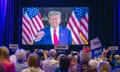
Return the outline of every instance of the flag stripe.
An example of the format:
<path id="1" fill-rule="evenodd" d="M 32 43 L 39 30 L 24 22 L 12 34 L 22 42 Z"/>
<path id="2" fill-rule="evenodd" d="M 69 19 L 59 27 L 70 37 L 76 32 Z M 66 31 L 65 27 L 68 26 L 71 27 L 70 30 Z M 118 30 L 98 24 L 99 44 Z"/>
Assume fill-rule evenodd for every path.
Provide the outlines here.
<path id="1" fill-rule="evenodd" d="M 32 35 L 31 30 L 31 29 L 28 23 L 24 21 L 24 17 L 23 19 L 23 23 L 22 21 L 23 26 L 25 26 L 25 28 L 29 31 L 30 35 Z"/>
<path id="2" fill-rule="evenodd" d="M 35 18 L 33 18 L 31 19 L 33 26 L 34 24 L 35 32 L 35 36 L 38 30 L 39 30 L 38 25 L 36 22 Z"/>
<path id="3" fill-rule="evenodd" d="M 76 17 L 74 12 L 72 12 L 72 17 L 75 22 L 76 25 L 74 26 L 78 26 L 77 27 L 79 30 L 80 32 L 81 26 L 81 25 Z"/>
<path id="4" fill-rule="evenodd" d="M 81 27 L 82 31 L 79 33 L 83 34 L 86 39 L 88 39 L 88 32 L 87 32 L 82 28 L 84 27 Z"/>
<path id="5" fill-rule="evenodd" d="M 72 30 L 73 34 L 74 34 L 76 39 L 77 39 L 78 43 L 81 43 L 78 36 L 76 32 L 75 33 L 76 28 L 73 28 L 74 26 L 73 27 L 71 22 L 68 22 L 69 25 Z"/>
<path id="6" fill-rule="evenodd" d="M 89 28 L 85 27 L 86 22 L 82 21 L 85 19 L 81 19 L 80 23 L 81 25 L 81 32 L 85 38 L 86 39 L 88 40 L 88 29 Z M 88 25 L 87 24 L 87 26 L 88 26 Z"/>
<path id="7" fill-rule="evenodd" d="M 23 33 L 22 35 L 24 36 L 22 36 L 26 44 L 28 44 L 29 40 L 27 36 L 28 35 L 24 33 L 26 32 L 23 32 L 25 30 L 22 30 Z"/>
<path id="8" fill-rule="evenodd" d="M 26 31 L 26 33 L 30 35 L 29 38 L 31 37 L 30 41 L 31 40 L 32 40 L 31 34 L 29 30 L 23 22 L 24 27 L 23 25 L 23 29 L 24 31 L 22 32 Z"/>
<path id="9" fill-rule="evenodd" d="M 71 17 L 73 24 L 76 24 L 74 25 L 78 31 L 79 32 L 80 32 L 80 28 L 78 27 L 76 22 L 75 21 L 75 17 L 74 19 L 72 15 Z"/>
<path id="10" fill-rule="evenodd" d="M 38 14 L 38 20 L 39 26 L 41 26 L 40 30 L 41 29 L 44 28 L 43 25 L 43 23 L 42 18 L 40 14 Z"/>
<path id="11" fill-rule="evenodd" d="M 79 35 L 80 29 L 77 25 L 75 21 L 75 18 L 73 18 L 73 14 L 70 18 L 70 22 L 76 34 L 78 39 L 76 40 L 81 41 L 78 43 L 83 44 L 83 42 Z M 74 24 L 74 25 L 73 26 L 73 24 Z"/>
<path id="12" fill-rule="evenodd" d="M 42 18 L 41 14 L 38 14 L 38 15 L 40 19 L 41 20 L 38 20 L 41 27 L 44 28 Z"/>
<path id="13" fill-rule="evenodd" d="M 37 16 L 33 18 L 35 18 L 35 23 L 38 28 L 37 30 L 38 32 L 41 28 L 42 30 L 42 28 L 39 23 L 39 19 L 38 21 L 39 18 L 37 14 Z"/>
<path id="14" fill-rule="evenodd" d="M 86 19 L 81 19 L 81 21 L 80 21 L 85 29 L 86 32 L 88 32 L 88 23 L 84 20 Z"/>
<path id="15" fill-rule="evenodd" d="M 23 26 L 22 32 L 25 33 L 25 34 L 30 42 L 31 41 L 32 41 L 31 35 L 29 34 L 28 30 L 25 30 L 27 29 Z"/>
<path id="16" fill-rule="evenodd" d="M 84 29 L 87 33 L 88 31 L 89 30 L 85 27 L 84 23 L 85 24 L 83 21 L 84 20 L 81 20 L 79 21 L 81 25 Z"/>
<path id="17" fill-rule="evenodd" d="M 75 44 L 79 44 L 73 32 L 72 33 L 73 29 L 72 27 L 69 23 L 67 27 L 69 27 L 67 28 L 71 30 L 72 38 L 74 38 L 73 41 Z"/>

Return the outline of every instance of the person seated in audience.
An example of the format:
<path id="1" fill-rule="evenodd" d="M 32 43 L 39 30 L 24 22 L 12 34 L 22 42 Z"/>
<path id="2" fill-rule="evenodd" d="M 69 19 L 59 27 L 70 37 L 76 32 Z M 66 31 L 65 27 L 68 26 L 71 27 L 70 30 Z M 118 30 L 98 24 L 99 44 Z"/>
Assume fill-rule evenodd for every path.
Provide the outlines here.
<path id="1" fill-rule="evenodd" d="M 67 56 L 66 55 L 62 55 L 64 56 L 61 56 L 59 62 L 59 66 L 57 67 L 55 67 L 55 72 L 69 72 L 69 68 L 70 62 Z"/>
<path id="2" fill-rule="evenodd" d="M 83 71 L 87 72 L 91 72 L 91 68 L 89 64 L 88 63 L 91 58 L 91 52 L 89 48 L 83 48 L 80 52 L 78 58 L 79 56 L 79 60 L 80 60 L 78 65 L 77 66 L 77 72 L 85 72 Z"/>
<path id="3" fill-rule="evenodd" d="M 1 46 L 0 49 L 0 63 L 3 67 L 5 71 L 6 72 L 16 72 L 14 63 L 12 63 L 9 59 L 9 51 L 7 47 L 5 46 Z"/>
<path id="4" fill-rule="evenodd" d="M 97 72 L 111 72 L 111 67 L 109 63 L 105 62 L 100 62 L 97 66 Z"/>
<path id="5" fill-rule="evenodd" d="M 15 55 L 17 59 L 15 67 L 16 67 L 16 72 L 21 72 L 21 70 L 27 67 L 27 64 L 25 64 L 26 57 L 26 53 L 24 49 L 18 49 L 15 54 Z"/>
<path id="6" fill-rule="evenodd" d="M 55 60 L 56 56 L 56 50 L 55 49 L 51 49 L 49 52 L 49 57 L 45 60 L 43 62 L 43 66 L 42 67 L 45 72 L 54 72 L 54 68 L 57 66 L 58 62 L 59 61 Z"/>
<path id="7" fill-rule="evenodd" d="M 40 59 L 38 55 L 34 53 L 31 53 L 28 58 L 28 68 L 23 69 L 21 72 L 44 72 L 40 67 Z"/>

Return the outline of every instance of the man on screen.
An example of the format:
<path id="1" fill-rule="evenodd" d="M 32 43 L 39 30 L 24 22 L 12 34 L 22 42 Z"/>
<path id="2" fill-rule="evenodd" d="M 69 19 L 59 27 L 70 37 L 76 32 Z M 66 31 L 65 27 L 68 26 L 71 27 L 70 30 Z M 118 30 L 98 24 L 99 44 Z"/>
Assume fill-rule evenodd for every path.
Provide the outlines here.
<path id="1" fill-rule="evenodd" d="M 67 28 L 60 26 L 61 20 L 61 12 L 57 11 L 50 11 L 48 14 L 48 21 L 50 25 L 50 26 L 45 28 L 38 33 L 37 40 L 35 40 L 34 44 L 39 44 L 50 45 L 54 44 L 52 45 L 71 45 L 72 43 L 72 38 L 70 30 L 67 29 Z"/>

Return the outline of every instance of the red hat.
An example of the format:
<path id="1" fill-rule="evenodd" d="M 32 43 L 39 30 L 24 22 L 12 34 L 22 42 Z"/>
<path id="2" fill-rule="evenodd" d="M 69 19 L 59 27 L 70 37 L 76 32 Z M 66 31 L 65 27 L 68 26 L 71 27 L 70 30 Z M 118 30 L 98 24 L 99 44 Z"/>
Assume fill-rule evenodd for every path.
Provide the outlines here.
<path id="1" fill-rule="evenodd" d="M 83 52 L 88 53 L 90 52 L 90 48 L 83 48 Z"/>

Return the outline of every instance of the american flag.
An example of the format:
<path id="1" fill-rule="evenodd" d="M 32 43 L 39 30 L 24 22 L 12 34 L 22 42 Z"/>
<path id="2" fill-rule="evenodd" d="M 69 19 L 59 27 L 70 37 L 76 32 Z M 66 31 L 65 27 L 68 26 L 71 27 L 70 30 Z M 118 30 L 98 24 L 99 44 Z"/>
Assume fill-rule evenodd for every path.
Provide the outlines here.
<path id="1" fill-rule="evenodd" d="M 29 8 L 23 9 L 22 24 L 22 44 L 32 44 L 34 39 L 36 38 L 37 32 L 41 30 L 43 28 L 44 28 L 41 14 L 39 13 L 39 9 L 38 8 L 34 8 L 33 7 Z"/>
<path id="2" fill-rule="evenodd" d="M 89 21 L 88 16 L 88 7 L 75 7 L 74 9 L 73 7 L 72 13 L 68 21 L 67 27 L 71 30 L 72 36 L 73 44 L 79 45 L 80 44 L 88 44 L 88 19 Z"/>

